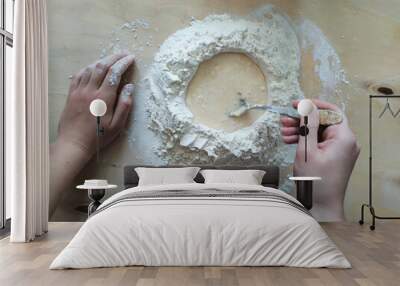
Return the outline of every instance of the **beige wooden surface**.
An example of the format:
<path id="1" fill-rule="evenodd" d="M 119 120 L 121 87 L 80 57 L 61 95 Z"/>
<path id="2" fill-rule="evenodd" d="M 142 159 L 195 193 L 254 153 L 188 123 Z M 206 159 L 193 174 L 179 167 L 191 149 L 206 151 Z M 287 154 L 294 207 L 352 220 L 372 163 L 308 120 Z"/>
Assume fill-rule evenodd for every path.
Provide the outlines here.
<path id="1" fill-rule="evenodd" d="M 365 286 L 380 285 L 384 286 L 399 285 L 400 261 L 400 223 L 394 222 L 384 222 L 377 225 L 376 231 L 371 232 L 367 226 L 362 226 L 352 223 L 335 223 L 323 224 L 323 227 L 331 238 L 344 253 L 354 267 L 348 270 L 338 269 L 316 269 L 277 267 L 129 267 L 76 270 L 48 270 L 50 263 L 69 241 L 80 227 L 82 223 L 50 223 L 49 233 L 43 237 L 31 243 L 23 244 L 10 244 L 7 238 L 0 241 L 0 286 L 15 286 L 26 285 L 35 286 L 58 285 L 86 285 L 166 285 L 170 286 L 187 285 L 225 285 L 229 286 L 238 285 L 247 286 L 278 285 L 329 285 L 343 285 L 347 286 L 358 285 Z"/>

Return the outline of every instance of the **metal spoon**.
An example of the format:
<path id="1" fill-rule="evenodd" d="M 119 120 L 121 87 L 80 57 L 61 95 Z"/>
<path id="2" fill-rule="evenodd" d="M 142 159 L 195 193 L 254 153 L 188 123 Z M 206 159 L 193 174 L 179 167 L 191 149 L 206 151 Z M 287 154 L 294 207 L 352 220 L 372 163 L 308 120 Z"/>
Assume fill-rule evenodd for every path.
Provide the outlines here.
<path id="1" fill-rule="evenodd" d="M 246 113 L 251 110 L 257 109 L 266 110 L 277 113 L 281 115 L 297 119 L 300 119 L 301 116 L 298 113 L 294 108 L 276 106 L 272 105 L 267 105 L 257 104 L 251 105 L 244 99 L 240 99 L 238 108 L 232 111 L 227 115 L 230 117 L 236 118 L 240 117 Z M 343 119 L 342 113 L 330 110 L 322 109 L 319 112 L 320 125 L 332 125 L 341 123 Z"/>

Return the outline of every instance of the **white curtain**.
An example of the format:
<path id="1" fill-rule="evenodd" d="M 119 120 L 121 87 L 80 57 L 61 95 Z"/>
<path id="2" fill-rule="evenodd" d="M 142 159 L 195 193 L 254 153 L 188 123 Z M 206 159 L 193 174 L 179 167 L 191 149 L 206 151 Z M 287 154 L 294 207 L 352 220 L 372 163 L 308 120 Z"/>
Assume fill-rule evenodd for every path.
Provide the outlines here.
<path id="1" fill-rule="evenodd" d="M 47 33 L 47 17 L 46 0 L 17 0 L 15 4 L 14 59 L 13 88 L 14 94 L 6 100 L 6 187 L 10 189 L 12 194 L 11 199 L 12 203 L 11 216 L 11 233 L 10 242 L 25 242 L 30 241 L 46 232 L 48 227 L 49 159 L 48 116 L 48 56 Z"/>

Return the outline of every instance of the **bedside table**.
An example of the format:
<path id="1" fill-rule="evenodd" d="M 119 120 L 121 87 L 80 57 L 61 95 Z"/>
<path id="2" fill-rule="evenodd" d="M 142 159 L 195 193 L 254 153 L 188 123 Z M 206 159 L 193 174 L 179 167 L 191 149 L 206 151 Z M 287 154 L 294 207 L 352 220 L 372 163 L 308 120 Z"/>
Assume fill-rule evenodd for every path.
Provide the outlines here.
<path id="1" fill-rule="evenodd" d="M 313 198 L 312 194 L 313 188 L 313 182 L 316 181 L 322 180 L 322 178 L 320 177 L 290 177 L 289 179 L 293 181 L 295 181 L 297 190 L 296 193 L 297 200 L 301 202 L 304 206 L 305 208 L 309 210 L 312 208 L 313 204 Z"/>
<path id="2" fill-rule="evenodd" d="M 104 197 L 105 193 L 105 191 L 109 189 L 113 189 L 117 188 L 117 185 L 111 185 L 106 183 L 106 184 L 99 186 L 89 184 L 85 183 L 86 184 L 77 186 L 76 188 L 80 190 L 87 190 L 90 203 L 88 206 L 88 217 L 94 212 L 95 212 L 100 205 L 101 204 L 100 200 Z"/>

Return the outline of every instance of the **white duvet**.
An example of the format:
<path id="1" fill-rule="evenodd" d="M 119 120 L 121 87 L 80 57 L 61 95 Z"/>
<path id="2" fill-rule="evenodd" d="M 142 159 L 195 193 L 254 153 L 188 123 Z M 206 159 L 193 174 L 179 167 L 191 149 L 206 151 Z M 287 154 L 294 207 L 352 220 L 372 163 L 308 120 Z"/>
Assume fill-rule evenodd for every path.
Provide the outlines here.
<path id="1" fill-rule="evenodd" d="M 180 184 L 139 187 L 128 189 L 111 197 L 100 206 L 103 210 L 89 218 L 72 240 L 51 264 L 49 269 L 105 267 L 136 265 L 155 266 L 204 266 L 208 265 L 221 266 L 280 266 L 349 268 L 350 264 L 316 221 L 310 216 L 291 205 L 254 198 L 183 198 L 159 198 L 125 201 L 109 204 L 117 199 L 132 192 L 179 190 L 201 190 L 212 188 L 218 190 L 261 190 L 283 196 L 295 202 L 295 199 L 281 191 L 260 186 L 231 184 Z"/>

